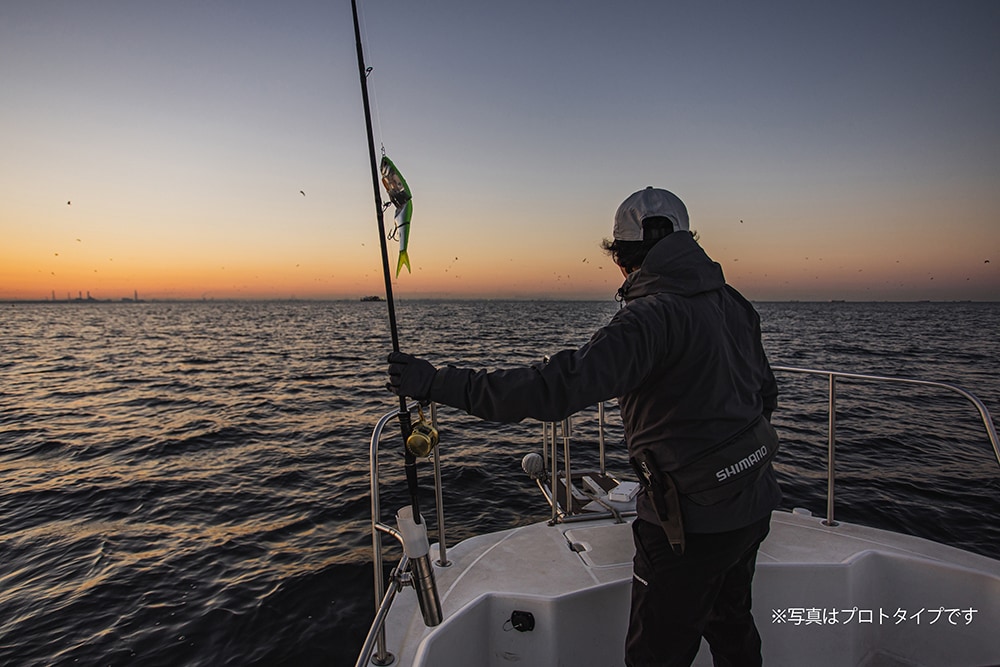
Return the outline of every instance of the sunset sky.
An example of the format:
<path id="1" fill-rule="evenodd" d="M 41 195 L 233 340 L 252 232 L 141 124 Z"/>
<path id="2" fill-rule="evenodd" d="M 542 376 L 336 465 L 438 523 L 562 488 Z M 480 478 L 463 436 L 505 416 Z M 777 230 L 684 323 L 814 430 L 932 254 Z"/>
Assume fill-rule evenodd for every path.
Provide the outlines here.
<path id="1" fill-rule="evenodd" d="M 685 201 L 704 248 L 722 265 L 728 280 L 753 300 L 1000 299 L 1000 2 L 984 1 L 755 2 L 360 0 L 376 139 L 403 172 L 415 196 L 410 251 L 413 268 L 392 283 L 396 296 L 611 298 L 622 278 L 598 247 L 621 200 L 648 184 L 672 190 Z M 171 2 L 88 0 L 3 0 L 0 14 L 0 299 L 63 299 L 81 294 L 116 300 L 138 291 L 140 298 L 349 298 L 384 293 L 350 1 L 175 0 Z"/>

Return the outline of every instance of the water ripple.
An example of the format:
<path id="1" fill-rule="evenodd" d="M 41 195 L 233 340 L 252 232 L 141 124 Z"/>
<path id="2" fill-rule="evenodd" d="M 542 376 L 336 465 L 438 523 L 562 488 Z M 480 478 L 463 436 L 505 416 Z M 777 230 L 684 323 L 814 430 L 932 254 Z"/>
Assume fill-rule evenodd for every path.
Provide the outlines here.
<path id="1" fill-rule="evenodd" d="M 6 353 L 0 363 L 0 528 L 4 548 L 0 577 L 0 664 L 144 664 L 149 665 L 352 664 L 373 613 L 369 532 L 368 441 L 374 422 L 395 404 L 384 388 L 384 358 L 390 346 L 384 308 L 378 304 L 338 303 L 46 304 L 11 306 L 0 325 Z M 838 517 L 900 529 L 986 553 L 1000 552 L 1000 485 L 988 446 L 962 402 L 920 391 L 909 395 L 844 382 L 838 413 Z M 771 363 L 943 379 L 973 388 L 994 409 L 1000 407 L 999 307 L 992 304 L 759 304 Z M 398 303 L 401 340 L 436 362 L 496 367 L 524 364 L 583 342 L 616 311 L 616 303 L 412 302 Z M 450 541 L 547 517 L 533 484 L 520 473 L 520 456 L 539 447 L 537 424 L 488 425 L 451 409 L 441 408 L 443 472 Z M 774 419 L 784 441 L 775 464 L 788 508 L 800 506 L 825 513 L 827 407 L 824 381 L 781 375 L 781 406 Z M 382 508 L 387 515 L 407 502 L 397 433 L 387 435 L 382 451 Z M 628 475 L 618 416 L 610 414 L 608 466 Z M 581 466 L 596 466 L 596 448 L 580 444 L 574 454 Z M 941 437 L 935 423 L 959 423 L 952 435 Z M 595 439 L 593 427 L 581 422 L 578 440 Z M 423 485 L 421 501 L 433 506 L 430 490 Z"/>

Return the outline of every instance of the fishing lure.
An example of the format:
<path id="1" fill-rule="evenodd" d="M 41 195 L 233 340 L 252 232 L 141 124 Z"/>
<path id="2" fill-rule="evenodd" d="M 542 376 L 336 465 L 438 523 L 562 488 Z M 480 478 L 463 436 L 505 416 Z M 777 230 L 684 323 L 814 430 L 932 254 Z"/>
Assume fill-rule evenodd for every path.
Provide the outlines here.
<path id="1" fill-rule="evenodd" d="M 406 182 L 399 170 L 387 156 L 383 154 L 380 165 L 381 179 L 391 202 L 396 207 L 395 222 L 395 228 L 389 235 L 389 239 L 399 239 L 399 255 L 396 272 L 397 278 L 404 264 L 409 272 L 412 272 L 407 250 L 412 212 L 412 195 Z"/>

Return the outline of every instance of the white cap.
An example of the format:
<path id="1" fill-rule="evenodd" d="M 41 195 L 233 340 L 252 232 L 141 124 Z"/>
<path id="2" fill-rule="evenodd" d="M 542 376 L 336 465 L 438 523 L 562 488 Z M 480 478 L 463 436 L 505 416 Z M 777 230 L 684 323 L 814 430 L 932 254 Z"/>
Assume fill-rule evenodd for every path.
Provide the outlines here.
<path id="1" fill-rule="evenodd" d="M 685 205 L 677 196 L 666 190 L 650 186 L 631 195 L 621 204 L 615 215 L 613 234 L 614 240 L 631 241 L 643 241 L 643 220 L 652 217 L 666 217 L 673 223 L 673 231 L 690 231 L 688 215 Z"/>

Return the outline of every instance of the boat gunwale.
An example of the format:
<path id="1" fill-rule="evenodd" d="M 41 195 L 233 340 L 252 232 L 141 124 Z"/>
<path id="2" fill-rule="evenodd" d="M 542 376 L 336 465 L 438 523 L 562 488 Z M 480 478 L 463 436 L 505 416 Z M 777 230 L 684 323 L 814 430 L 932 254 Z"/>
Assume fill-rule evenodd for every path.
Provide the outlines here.
<path id="1" fill-rule="evenodd" d="M 397 589 L 386 594 L 382 578 L 382 532 L 400 539 L 398 531 L 380 521 L 378 450 L 383 431 L 388 422 L 402 414 L 402 409 L 396 409 L 385 414 L 377 423 L 370 440 L 370 469 L 373 555 L 375 586 L 375 608 L 378 615 L 356 665 L 362 667 L 371 659 L 375 664 L 388 664 L 394 659 L 386 648 L 384 619 L 388 617 L 395 592 L 408 583 L 408 563 L 401 561 L 400 566 L 391 573 L 390 580 Z M 820 523 L 829 529 L 839 526 L 834 517 L 835 491 L 836 412 L 837 380 L 898 383 L 944 389 L 959 394 L 974 405 L 979 413 L 991 444 L 998 466 L 1000 466 L 1000 442 L 989 411 L 983 402 L 971 392 L 955 384 L 917 379 L 782 366 L 772 366 L 773 371 L 825 376 L 828 381 L 829 419 L 827 469 L 827 517 Z M 438 517 L 438 566 L 449 566 L 445 550 L 443 493 L 440 482 L 440 447 L 432 452 L 435 471 L 435 498 Z M 552 509 L 552 519 L 546 523 L 550 526 L 586 521 L 607 521 L 607 514 L 570 516 L 568 512 L 559 512 L 554 499 L 541 488 Z M 880 532 L 919 540 L 998 563 L 984 556 L 915 536 L 854 524 L 843 524 Z M 552 479 L 558 479 L 554 425 L 543 424 L 543 452 L 550 436 L 552 445 Z M 564 427 L 565 472 L 570 473 L 568 430 Z M 599 407 L 599 423 L 601 450 L 603 455 L 603 401 Z M 405 406 L 410 413 L 420 407 L 416 401 Z M 432 421 L 436 427 L 436 408 L 432 403 Z M 375 657 L 370 654 L 375 643 L 378 651 Z M 566 473 L 567 484 L 572 475 Z M 378 624 L 379 616 L 384 623 Z"/>

